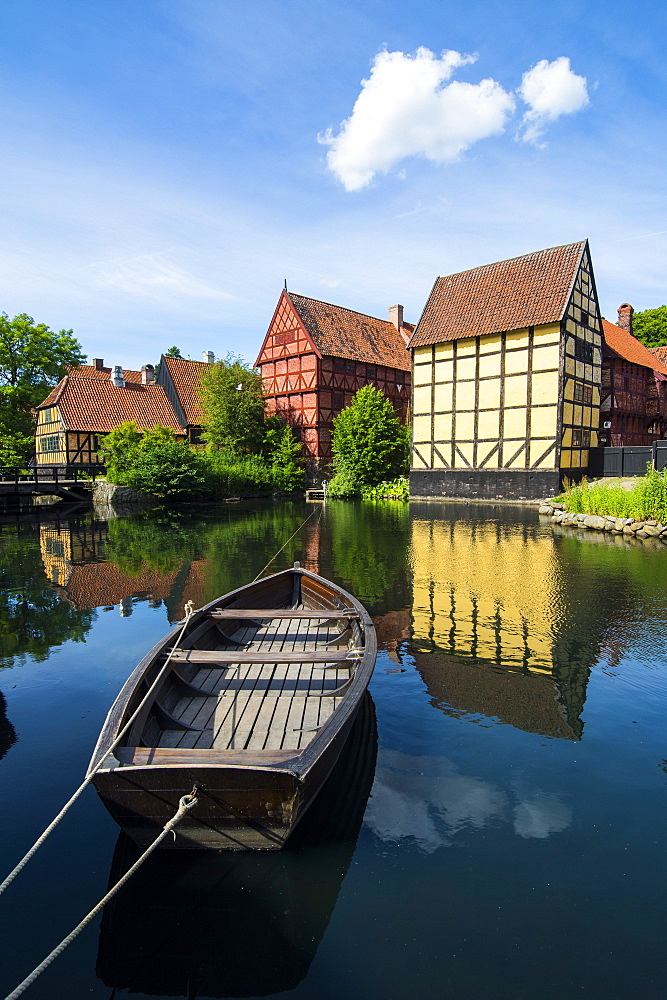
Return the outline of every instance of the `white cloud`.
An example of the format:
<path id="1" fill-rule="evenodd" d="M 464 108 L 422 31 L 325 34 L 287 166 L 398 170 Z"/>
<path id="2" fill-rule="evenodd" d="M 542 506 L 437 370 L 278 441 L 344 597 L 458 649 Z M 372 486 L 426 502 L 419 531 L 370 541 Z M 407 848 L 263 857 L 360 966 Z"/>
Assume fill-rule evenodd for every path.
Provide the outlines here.
<path id="1" fill-rule="evenodd" d="M 377 172 L 386 172 L 404 157 L 418 155 L 439 163 L 457 160 L 462 152 L 481 139 L 502 132 L 515 105 L 514 98 L 492 79 L 485 79 L 476 84 L 454 81 L 445 85 L 457 68 L 475 62 L 476 56 L 446 50 L 439 59 L 432 51 L 422 47 L 413 56 L 399 52 L 381 51 L 375 58 L 369 79 L 364 81 L 351 116 L 343 122 L 337 136 L 330 129 L 318 140 L 331 147 L 327 155 L 328 165 L 349 192 L 367 187 Z"/>
<path id="2" fill-rule="evenodd" d="M 582 109 L 589 103 L 586 78 L 578 75 L 572 71 L 569 58 L 562 56 L 552 61 L 542 60 L 524 74 L 518 92 L 520 96 L 529 107 L 521 122 L 525 129 L 521 138 L 526 142 L 534 142 L 541 137 L 547 124 L 566 114 L 570 114 Z"/>
<path id="3" fill-rule="evenodd" d="M 456 69 L 474 63 L 478 57 L 448 50 L 439 57 L 422 46 L 412 55 L 398 51 L 377 53 L 368 79 L 364 81 L 350 117 L 343 121 L 337 134 L 330 128 L 318 138 L 319 143 L 330 146 L 326 163 L 348 191 L 357 191 L 369 185 L 377 173 L 385 173 L 406 157 L 420 156 L 436 163 L 452 162 L 478 141 L 503 132 L 516 107 L 515 97 L 490 77 L 474 84 L 450 80 Z M 523 142 L 535 142 L 542 136 L 547 125 L 560 117 L 580 110 L 588 104 L 587 80 L 572 71 L 569 58 L 562 56 L 552 61 L 542 60 L 524 73 L 517 94 L 529 106 L 521 121 Z M 396 176 L 405 180 L 405 170 L 399 170 Z"/>

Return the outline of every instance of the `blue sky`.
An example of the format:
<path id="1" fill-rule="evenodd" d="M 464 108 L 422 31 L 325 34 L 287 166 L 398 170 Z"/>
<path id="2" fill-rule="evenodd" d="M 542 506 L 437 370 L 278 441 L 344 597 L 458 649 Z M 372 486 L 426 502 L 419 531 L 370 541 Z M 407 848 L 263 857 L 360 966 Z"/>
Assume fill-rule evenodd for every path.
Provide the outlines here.
<path id="1" fill-rule="evenodd" d="M 240 353 L 253 362 L 285 280 L 291 290 L 379 316 L 398 301 L 416 322 L 436 276 L 589 237 L 602 311 L 612 321 L 621 301 L 642 309 L 664 304 L 667 243 L 665 4 L 565 1 L 554 6 L 521 0 L 448 2 L 273 0 L 4 0 L 0 5 L 1 237 L 1 312 L 26 312 L 55 329 L 72 328 L 88 355 L 135 369 L 175 343 L 187 357 L 200 358 L 203 350 Z"/>

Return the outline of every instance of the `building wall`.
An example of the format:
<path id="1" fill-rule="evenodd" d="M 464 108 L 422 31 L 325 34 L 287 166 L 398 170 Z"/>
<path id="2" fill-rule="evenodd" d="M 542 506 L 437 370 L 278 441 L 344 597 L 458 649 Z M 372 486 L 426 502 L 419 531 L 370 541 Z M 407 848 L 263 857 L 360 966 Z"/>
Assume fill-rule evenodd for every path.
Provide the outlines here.
<path id="1" fill-rule="evenodd" d="M 57 406 L 52 406 L 38 411 L 36 430 L 36 464 L 41 465 L 67 464 L 67 435 Z"/>
<path id="2" fill-rule="evenodd" d="M 562 419 L 559 467 L 563 475 L 569 475 L 573 469 L 575 478 L 587 469 L 589 447 L 597 447 L 601 396 L 600 392 L 603 337 L 601 321 L 590 260 L 587 254 L 576 278 L 570 303 L 563 321 L 563 370 Z"/>
<path id="3" fill-rule="evenodd" d="M 600 444 L 614 447 L 650 445 L 664 434 L 665 392 L 666 382 L 652 370 L 617 356 L 609 355 L 603 359 L 602 374 L 602 387 Z M 612 423 L 610 428 L 603 427 L 605 422 Z"/>
<path id="4" fill-rule="evenodd" d="M 95 433 L 66 430 L 57 405 L 38 411 L 36 431 L 36 465 L 82 465 L 99 464 L 97 453 L 99 445 L 98 437 Z"/>
<path id="5" fill-rule="evenodd" d="M 401 420 L 407 420 L 410 397 L 410 372 L 386 366 L 368 364 L 354 360 L 327 356 L 319 357 L 313 344 L 304 332 L 296 314 L 288 302 L 283 300 L 272 322 L 258 365 L 263 381 L 263 388 L 269 412 L 279 412 L 296 431 L 311 472 L 321 469 L 331 460 L 331 435 L 334 417 L 350 403 L 354 394 L 365 385 L 372 384 L 387 394 Z"/>
<path id="6" fill-rule="evenodd" d="M 427 489 L 427 480 L 465 484 L 470 477 L 434 477 L 437 470 L 482 470 L 501 487 L 506 476 L 499 476 L 497 471 L 566 471 L 575 478 L 588 466 L 588 449 L 596 445 L 599 414 L 602 331 L 590 263 L 586 256 L 577 275 L 563 321 L 418 347 L 413 350 L 413 432 L 412 477 L 426 495 L 437 495 L 442 489 Z M 464 496 L 479 490 L 475 483 L 484 478 L 476 475 Z"/>

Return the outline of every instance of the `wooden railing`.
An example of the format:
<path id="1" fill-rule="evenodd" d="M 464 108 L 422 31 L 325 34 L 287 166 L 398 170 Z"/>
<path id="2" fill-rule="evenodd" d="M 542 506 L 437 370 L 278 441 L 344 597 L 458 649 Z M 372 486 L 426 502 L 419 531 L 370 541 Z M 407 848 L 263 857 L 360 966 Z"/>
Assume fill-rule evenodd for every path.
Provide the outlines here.
<path id="1" fill-rule="evenodd" d="M 97 465 L 40 465 L 28 470 L 26 467 L 6 466 L 0 466 L 0 484 L 14 484 L 17 489 L 20 483 L 25 484 L 32 483 L 36 485 L 42 485 L 51 484 L 64 486 L 79 482 L 94 482 L 96 478 L 105 474 L 105 466 Z"/>

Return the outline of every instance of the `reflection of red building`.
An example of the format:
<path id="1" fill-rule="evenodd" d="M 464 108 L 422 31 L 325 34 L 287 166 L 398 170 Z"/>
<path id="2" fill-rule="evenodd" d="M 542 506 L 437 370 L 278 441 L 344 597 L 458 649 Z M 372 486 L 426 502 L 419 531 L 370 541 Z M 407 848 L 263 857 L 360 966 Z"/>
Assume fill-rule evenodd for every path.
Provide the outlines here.
<path id="1" fill-rule="evenodd" d="M 624 302 L 618 309 L 619 324 L 615 325 L 603 319 L 604 344 L 603 349 L 599 440 L 602 446 L 633 446 L 648 445 L 662 437 L 667 426 L 667 365 L 632 335 L 632 306 Z"/>
<path id="2" fill-rule="evenodd" d="M 331 433 L 334 417 L 349 404 L 354 394 L 366 384 L 373 384 L 387 395 L 402 420 L 407 418 L 410 395 L 410 356 L 405 344 L 414 327 L 403 322 L 403 306 L 391 306 L 389 322 L 313 299 L 285 291 L 281 295 L 256 363 L 261 372 L 269 411 L 281 413 L 295 429 L 301 440 L 311 472 L 323 466 L 331 459 Z"/>

